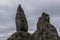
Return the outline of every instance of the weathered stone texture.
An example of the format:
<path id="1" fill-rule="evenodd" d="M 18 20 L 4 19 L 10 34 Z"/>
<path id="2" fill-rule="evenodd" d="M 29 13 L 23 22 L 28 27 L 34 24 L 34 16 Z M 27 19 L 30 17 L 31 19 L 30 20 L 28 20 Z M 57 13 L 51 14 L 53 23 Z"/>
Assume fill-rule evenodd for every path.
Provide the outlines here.
<path id="1" fill-rule="evenodd" d="M 31 34 L 28 33 L 28 25 L 27 20 L 25 16 L 24 12 L 21 6 L 22 5 L 19 5 L 17 10 L 16 19 L 15 17 L 16 23 L 16 31 L 18 31 L 13 34 L 12 33 L 12 37 L 11 35 L 7 40 L 31 40 Z"/>
<path id="2" fill-rule="evenodd" d="M 13 35 L 9 37 L 8 40 L 31 40 L 31 35 L 29 33 L 22 31 L 18 32 L 13 33 L 15 34 L 11 34 Z"/>
<path id="3" fill-rule="evenodd" d="M 28 25 L 27 20 L 25 16 L 24 12 L 21 6 L 22 5 L 19 5 L 17 10 L 16 19 L 15 17 L 16 23 L 16 30 L 18 31 L 13 34 L 12 33 L 12 37 L 11 35 L 7 40 L 60 40 L 60 36 L 59 38 L 56 28 L 50 23 L 50 18 L 48 14 L 44 12 L 43 12 L 41 17 L 39 17 L 37 25 L 37 29 L 32 35 L 28 33 Z"/>
<path id="4" fill-rule="evenodd" d="M 28 23 L 23 10 L 21 6 L 22 5 L 19 5 L 17 10 L 16 19 L 15 18 L 16 22 L 16 30 L 19 31 L 23 31 L 28 32 Z"/>
<path id="5" fill-rule="evenodd" d="M 37 24 L 37 28 L 36 32 L 32 35 L 32 39 L 35 40 L 58 40 L 58 34 L 55 27 L 51 24 L 50 25 L 50 21 L 48 20 L 50 20 L 49 15 L 43 12 L 41 17 L 39 19 Z"/>

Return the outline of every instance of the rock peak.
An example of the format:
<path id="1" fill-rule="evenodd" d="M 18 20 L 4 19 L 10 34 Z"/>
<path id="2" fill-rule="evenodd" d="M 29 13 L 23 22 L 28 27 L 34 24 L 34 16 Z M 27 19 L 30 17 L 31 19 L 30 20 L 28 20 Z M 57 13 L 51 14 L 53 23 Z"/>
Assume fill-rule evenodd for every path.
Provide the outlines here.
<path id="1" fill-rule="evenodd" d="M 49 15 L 44 12 L 43 12 L 41 17 L 39 19 L 37 25 L 37 29 L 33 35 L 32 36 L 33 38 L 31 39 L 36 40 L 58 40 L 58 34 L 55 27 L 51 24 L 50 25 L 49 19 Z"/>
<path id="2" fill-rule="evenodd" d="M 17 10 L 16 19 L 15 18 L 16 22 L 16 30 L 18 31 L 22 31 L 27 32 L 28 30 L 28 25 L 27 20 L 25 16 L 24 12 L 21 6 L 22 5 L 19 5 Z"/>
<path id="3" fill-rule="evenodd" d="M 43 16 L 49 16 L 47 13 L 43 12 L 42 15 Z"/>
<path id="4" fill-rule="evenodd" d="M 19 5 L 17 11 L 23 11 L 23 10 L 20 4 Z"/>
<path id="5" fill-rule="evenodd" d="M 42 15 L 43 20 L 46 22 L 50 23 L 50 20 L 49 22 L 50 18 L 49 15 L 47 13 L 43 12 Z"/>

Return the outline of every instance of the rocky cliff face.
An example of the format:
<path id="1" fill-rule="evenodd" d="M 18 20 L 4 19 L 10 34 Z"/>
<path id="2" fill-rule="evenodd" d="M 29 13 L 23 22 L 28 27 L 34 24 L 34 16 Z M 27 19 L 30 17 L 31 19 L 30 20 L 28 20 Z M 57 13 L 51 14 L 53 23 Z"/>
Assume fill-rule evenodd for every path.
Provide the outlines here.
<path id="1" fill-rule="evenodd" d="M 32 35 L 28 33 L 28 25 L 27 20 L 25 16 L 24 12 L 21 6 L 22 5 L 19 5 L 17 10 L 16 19 L 15 17 L 16 23 L 16 31 L 18 32 L 13 33 L 12 36 L 11 36 L 6 40 L 60 40 L 60 36 L 59 38 L 56 28 L 50 23 L 50 18 L 48 14 L 44 12 L 43 12 L 41 17 L 39 17 L 37 25 L 37 29 Z"/>

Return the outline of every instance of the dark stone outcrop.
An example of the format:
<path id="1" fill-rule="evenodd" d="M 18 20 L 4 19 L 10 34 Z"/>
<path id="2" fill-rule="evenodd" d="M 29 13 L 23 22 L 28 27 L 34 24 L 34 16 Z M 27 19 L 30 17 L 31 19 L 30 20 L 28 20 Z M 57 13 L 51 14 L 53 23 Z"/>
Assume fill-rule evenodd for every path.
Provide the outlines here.
<path id="1" fill-rule="evenodd" d="M 22 5 L 19 5 L 17 10 L 16 19 L 15 18 L 16 22 L 16 29 L 19 33 L 19 31 L 23 31 L 28 32 L 28 25 L 27 20 L 25 16 L 24 12 L 21 6 Z"/>
<path id="2" fill-rule="evenodd" d="M 50 25 L 50 21 L 48 20 L 50 20 L 49 15 L 44 12 L 43 12 L 41 17 L 39 19 L 37 24 L 37 28 L 36 32 L 32 35 L 32 40 L 58 40 L 58 34 L 55 27 L 51 24 Z"/>
<path id="3" fill-rule="evenodd" d="M 11 36 L 6 40 L 31 40 L 31 34 L 28 33 L 28 25 L 27 20 L 25 16 L 24 12 L 21 6 L 22 5 L 19 5 L 17 10 L 16 19 L 15 17 L 16 23 L 16 31 L 18 32 L 13 33 L 12 36 Z"/>
<path id="4" fill-rule="evenodd" d="M 13 33 L 15 34 L 11 34 L 13 35 L 9 37 L 8 40 L 31 40 L 31 35 L 29 33 L 22 31 L 18 32 Z"/>
<path id="5" fill-rule="evenodd" d="M 13 33 L 12 36 L 11 36 L 6 40 L 60 40 L 60 36 L 59 38 L 56 28 L 50 23 L 50 18 L 48 14 L 44 12 L 43 12 L 41 17 L 39 17 L 37 25 L 37 29 L 32 35 L 28 33 L 28 25 L 27 20 L 25 16 L 24 12 L 21 6 L 22 5 L 19 5 L 17 10 L 16 19 L 15 17 L 16 23 L 16 31 L 18 32 Z"/>

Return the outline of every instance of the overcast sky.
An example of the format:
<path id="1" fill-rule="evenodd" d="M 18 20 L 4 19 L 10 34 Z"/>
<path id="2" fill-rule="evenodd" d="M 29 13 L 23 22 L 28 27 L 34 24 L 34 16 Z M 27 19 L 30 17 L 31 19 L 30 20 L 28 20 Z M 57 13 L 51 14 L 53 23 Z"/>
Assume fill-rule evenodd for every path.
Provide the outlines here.
<path id="1" fill-rule="evenodd" d="M 59 36 L 60 34 L 60 28 L 59 30 L 60 26 L 59 28 L 60 24 L 59 26 L 60 22 L 60 0 L 0 0 L 0 40 L 7 40 L 7 39 L 10 35 L 16 31 L 16 30 L 15 26 L 16 28 L 15 23 L 15 17 L 17 8 L 20 3 L 22 7 L 23 8 L 28 21 L 29 29 L 30 34 L 31 33 L 36 30 L 36 25 L 39 17 L 41 16 L 42 12 L 45 12 L 49 14 L 50 16 L 50 20 L 51 24 L 53 24 L 56 28 L 58 32 Z"/>

